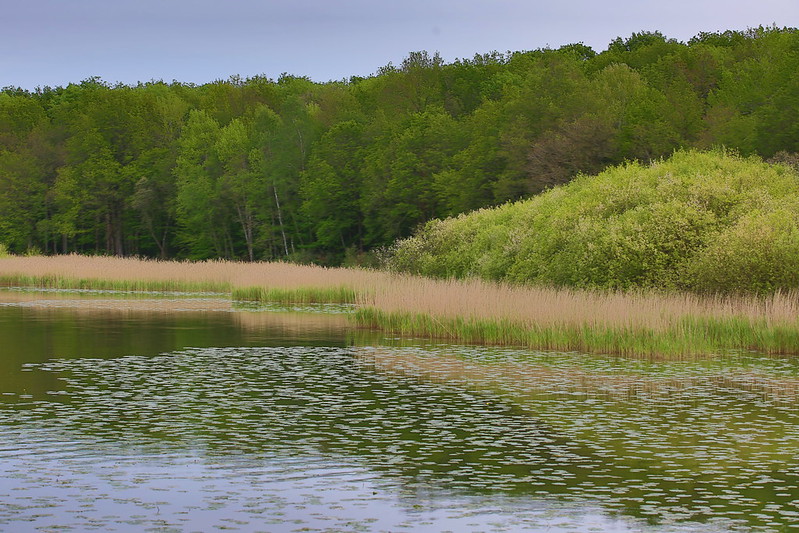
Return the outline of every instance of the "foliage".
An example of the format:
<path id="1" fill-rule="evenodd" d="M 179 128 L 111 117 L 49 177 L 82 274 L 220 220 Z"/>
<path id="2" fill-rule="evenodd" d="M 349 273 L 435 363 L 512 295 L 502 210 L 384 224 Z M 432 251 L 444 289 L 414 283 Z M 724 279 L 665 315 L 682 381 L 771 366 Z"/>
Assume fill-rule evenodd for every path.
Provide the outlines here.
<path id="1" fill-rule="evenodd" d="M 654 30 L 615 39 L 599 54 L 580 42 L 553 49 L 501 54 L 494 52 L 447 63 L 438 55 L 412 51 L 398 66 L 388 65 L 372 76 L 319 84 L 300 76 L 233 78 L 202 85 L 157 82 L 114 86 L 94 77 L 64 87 L 0 91 L 0 239 L 14 254 L 37 248 L 47 254 L 72 252 L 170 258 L 302 259 L 327 264 L 350 263 L 409 234 L 430 220 L 518 200 L 629 160 L 650 163 L 679 149 L 725 147 L 790 163 L 799 151 L 799 31 L 790 28 L 762 27 L 743 31 L 703 33 L 683 44 Z M 699 212 L 682 211 L 671 229 L 712 223 Z M 480 268 L 499 276 L 506 259 L 485 257 Z M 569 269 L 551 275 L 560 283 L 572 283 Z M 768 274 L 771 286 L 789 283 L 776 271 Z M 637 213 L 638 217 L 671 217 L 670 213 Z M 688 268 L 698 285 L 712 283 Z M 442 275 L 467 268 L 441 265 Z M 646 273 L 626 273 L 652 284 Z M 484 242 L 507 237 L 482 235 Z M 604 240 L 594 246 L 621 246 Z"/>
<path id="2" fill-rule="evenodd" d="M 571 287 L 626 289 L 640 287 L 685 289 L 704 292 L 761 292 L 799 287 L 799 173 L 785 165 L 769 165 L 754 157 L 746 158 L 721 150 L 708 152 L 679 151 L 670 158 L 647 166 L 634 162 L 614 167 L 594 176 L 581 176 L 569 183 L 528 200 L 429 223 L 413 236 L 396 244 L 388 264 L 394 269 L 435 276 L 470 276 Z"/>

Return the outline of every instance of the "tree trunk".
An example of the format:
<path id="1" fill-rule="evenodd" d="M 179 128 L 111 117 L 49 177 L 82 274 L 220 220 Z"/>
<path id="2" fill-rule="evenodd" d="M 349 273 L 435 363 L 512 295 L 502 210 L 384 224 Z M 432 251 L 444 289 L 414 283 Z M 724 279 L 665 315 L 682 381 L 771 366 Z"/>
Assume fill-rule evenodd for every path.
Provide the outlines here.
<path id="1" fill-rule="evenodd" d="M 242 209 L 240 205 L 236 204 L 236 211 L 244 234 L 248 252 L 249 261 L 252 262 L 254 261 L 252 217 L 247 208 Z"/>
<path id="2" fill-rule="evenodd" d="M 288 244 L 287 239 L 284 228 L 281 210 L 276 187 L 273 186 L 273 190 L 275 198 L 279 225 L 281 231 L 285 254 L 287 256 L 289 255 Z"/>

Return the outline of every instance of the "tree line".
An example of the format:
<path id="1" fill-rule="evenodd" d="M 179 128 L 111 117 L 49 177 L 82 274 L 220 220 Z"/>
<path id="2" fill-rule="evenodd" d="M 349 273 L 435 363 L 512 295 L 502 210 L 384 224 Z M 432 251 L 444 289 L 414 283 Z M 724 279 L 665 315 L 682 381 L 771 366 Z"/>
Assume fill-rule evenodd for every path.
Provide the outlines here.
<path id="1" fill-rule="evenodd" d="M 491 53 L 446 63 L 436 54 L 413 52 L 398 65 L 388 64 L 369 77 L 319 83 L 297 76 L 234 78 L 201 85 L 156 81 L 134 85 L 112 85 L 94 77 L 65 87 L 25 90 L 9 87 L 0 92 L 0 242 L 13 252 L 114 254 L 166 258 L 285 259 L 333 264 L 362 262 L 368 252 L 407 236 L 423 222 L 538 194 L 547 188 L 627 160 L 652 161 L 680 149 L 725 146 L 743 154 L 791 160 L 799 150 L 799 29 L 763 28 L 700 34 L 684 43 L 652 31 L 616 39 L 600 54 L 582 44 L 523 52 Z"/>

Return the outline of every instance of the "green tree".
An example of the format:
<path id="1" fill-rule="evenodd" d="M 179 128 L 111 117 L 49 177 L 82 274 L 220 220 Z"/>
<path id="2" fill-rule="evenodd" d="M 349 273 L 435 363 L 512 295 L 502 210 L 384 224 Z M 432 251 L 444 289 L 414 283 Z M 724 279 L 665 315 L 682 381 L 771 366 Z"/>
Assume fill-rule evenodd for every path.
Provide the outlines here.
<path id="1" fill-rule="evenodd" d="M 366 164 L 362 201 L 367 235 L 377 244 L 385 244 L 396 238 L 407 235 L 419 224 L 441 214 L 442 210 L 436 194 L 435 175 L 446 168 L 451 157 L 465 144 L 457 122 L 441 108 L 431 108 L 426 111 L 409 116 L 406 121 L 383 138 L 380 151 L 369 154 Z"/>
<path id="2" fill-rule="evenodd" d="M 317 144 L 306 169 L 302 174 L 301 191 L 303 199 L 303 212 L 314 231 L 317 245 L 325 249 L 342 251 L 353 246 L 362 250 L 364 245 L 363 217 L 360 205 L 363 179 L 362 175 L 364 140 L 364 126 L 356 121 L 346 121 L 335 125 L 325 133 Z"/>
<path id="3" fill-rule="evenodd" d="M 220 125 L 204 111 L 193 110 L 189 115 L 178 144 L 178 154 L 175 170 L 177 181 L 177 197 L 176 214 L 179 227 L 178 238 L 180 243 L 186 247 L 186 255 L 194 260 L 213 257 L 232 257 L 232 245 L 230 220 L 223 201 L 219 193 L 218 178 L 221 173 L 221 164 L 215 154 L 214 147 L 220 136 Z"/>

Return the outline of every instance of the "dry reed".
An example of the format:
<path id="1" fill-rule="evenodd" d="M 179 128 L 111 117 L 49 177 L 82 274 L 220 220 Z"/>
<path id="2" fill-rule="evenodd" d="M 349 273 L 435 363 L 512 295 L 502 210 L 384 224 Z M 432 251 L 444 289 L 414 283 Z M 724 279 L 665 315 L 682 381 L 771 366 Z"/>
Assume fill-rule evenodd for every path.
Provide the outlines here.
<path id="1" fill-rule="evenodd" d="M 724 296 L 701 296 L 687 293 L 613 292 L 559 289 L 513 285 L 476 280 L 439 280 L 419 277 L 404 276 L 392 278 L 389 284 L 379 286 L 372 292 L 362 293 L 358 300 L 359 306 L 376 308 L 389 313 L 419 313 L 450 319 L 454 318 L 504 320 L 527 326 L 575 326 L 643 328 L 654 331 L 663 331 L 673 328 L 676 323 L 686 318 L 713 319 L 737 318 L 759 323 L 765 320 L 771 325 L 796 326 L 799 315 L 799 294 L 778 292 L 768 297 Z"/>
<path id="2" fill-rule="evenodd" d="M 366 284 L 373 284 L 389 276 L 380 272 L 292 264 L 280 262 L 268 262 L 247 263 L 218 260 L 198 262 L 163 261 L 97 256 L 64 255 L 55 256 L 13 257 L 0 260 L 0 277 L 54 277 L 77 280 L 160 282 L 180 284 L 207 284 L 211 286 L 224 286 L 228 289 L 250 287 L 291 288 L 345 286 L 357 287 Z"/>
<path id="3" fill-rule="evenodd" d="M 70 255 L 51 257 L 17 257 L 0 259 L 0 280 L 26 280 L 45 279 L 55 286 L 63 280 L 82 280 L 82 286 L 97 286 L 160 283 L 173 288 L 213 286 L 257 299 L 278 295 L 286 302 L 296 290 L 297 299 L 353 297 L 360 310 L 356 317 L 360 324 L 408 334 L 441 336 L 462 341 L 525 345 L 544 349 L 597 351 L 646 355 L 693 355 L 731 349 L 752 349 L 778 353 L 799 353 L 799 296 L 794 293 L 776 293 L 768 297 L 711 297 L 686 294 L 661 294 L 653 292 L 602 292 L 519 286 L 476 280 L 439 280 L 367 270 L 332 268 L 281 263 L 243 263 L 224 261 L 178 262 Z"/>

